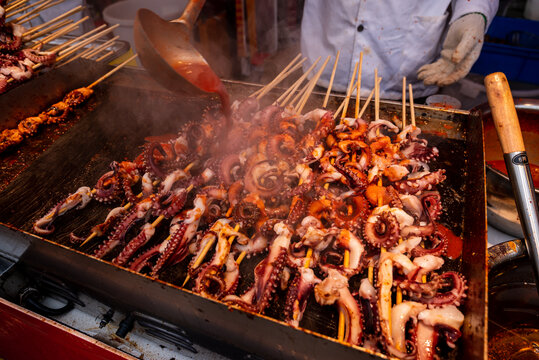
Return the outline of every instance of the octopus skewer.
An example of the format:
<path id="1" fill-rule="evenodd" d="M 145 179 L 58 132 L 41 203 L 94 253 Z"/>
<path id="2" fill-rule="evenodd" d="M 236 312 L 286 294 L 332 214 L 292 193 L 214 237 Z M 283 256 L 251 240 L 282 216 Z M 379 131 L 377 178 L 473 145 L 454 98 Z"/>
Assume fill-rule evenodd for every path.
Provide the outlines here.
<path id="1" fill-rule="evenodd" d="M 41 113 L 37 116 L 29 117 L 19 122 L 17 129 L 5 129 L 0 134 L 0 152 L 5 150 L 20 143 L 26 138 L 34 135 L 42 125 L 55 124 L 55 123 L 65 121 L 69 114 L 73 112 L 74 108 L 85 102 L 93 93 L 92 88 L 102 81 L 110 76 L 124 66 L 137 56 L 134 55 L 94 82 L 87 87 L 73 90 L 64 96 L 63 100 L 53 105 Z"/>
<path id="2" fill-rule="evenodd" d="M 336 56 L 329 83 L 326 93 L 323 103 L 322 108 L 326 109 L 328 101 L 329 101 L 329 96 L 331 93 L 332 88 L 337 67 L 340 55 L 340 50 L 338 50 Z"/>

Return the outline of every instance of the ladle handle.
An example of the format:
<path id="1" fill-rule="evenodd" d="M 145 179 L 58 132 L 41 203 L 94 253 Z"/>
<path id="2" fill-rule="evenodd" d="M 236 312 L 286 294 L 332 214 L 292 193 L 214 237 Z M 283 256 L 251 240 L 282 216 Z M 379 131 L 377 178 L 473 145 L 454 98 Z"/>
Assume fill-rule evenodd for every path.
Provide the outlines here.
<path id="1" fill-rule="evenodd" d="M 503 151 L 506 167 L 511 181 L 516 203 L 529 257 L 533 264 L 537 286 L 539 291 L 539 215 L 531 173 L 516 111 L 508 82 L 504 74 L 497 72 L 484 77 L 487 95 L 493 119 Z"/>
<path id="2" fill-rule="evenodd" d="M 185 9 L 181 17 L 172 22 L 177 22 L 185 25 L 189 33 L 191 32 L 194 25 L 205 3 L 205 0 L 190 0 Z"/>

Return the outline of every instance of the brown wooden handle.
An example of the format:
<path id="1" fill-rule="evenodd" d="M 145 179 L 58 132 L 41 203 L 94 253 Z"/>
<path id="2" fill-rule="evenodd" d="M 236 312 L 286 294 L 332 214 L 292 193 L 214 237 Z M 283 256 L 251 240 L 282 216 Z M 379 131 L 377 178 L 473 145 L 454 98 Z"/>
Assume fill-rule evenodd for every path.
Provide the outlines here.
<path id="1" fill-rule="evenodd" d="M 187 28 L 188 32 L 190 33 L 205 3 L 205 0 L 190 0 L 185 9 L 182 15 L 179 19 L 173 21 L 178 22 L 184 24 Z"/>
<path id="2" fill-rule="evenodd" d="M 503 153 L 507 153 L 525 151 L 525 149 L 517 114 L 509 85 L 505 75 L 501 72 L 497 72 L 486 76 L 484 81 L 486 87 L 486 91 L 494 122 L 502 148 Z"/>

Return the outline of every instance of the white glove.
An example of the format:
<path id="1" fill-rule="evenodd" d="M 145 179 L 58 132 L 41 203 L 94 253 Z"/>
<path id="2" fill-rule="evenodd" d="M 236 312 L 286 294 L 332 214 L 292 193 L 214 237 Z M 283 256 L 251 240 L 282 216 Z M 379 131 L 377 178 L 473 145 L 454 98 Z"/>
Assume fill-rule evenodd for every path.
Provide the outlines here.
<path id="1" fill-rule="evenodd" d="M 471 13 L 463 16 L 450 25 L 443 47 L 440 58 L 436 62 L 422 66 L 418 71 L 418 78 L 423 81 L 425 85 L 429 85 L 446 86 L 459 80 L 466 76 L 479 56 L 483 43 L 485 27 L 485 18 L 482 14 L 476 13 Z"/>

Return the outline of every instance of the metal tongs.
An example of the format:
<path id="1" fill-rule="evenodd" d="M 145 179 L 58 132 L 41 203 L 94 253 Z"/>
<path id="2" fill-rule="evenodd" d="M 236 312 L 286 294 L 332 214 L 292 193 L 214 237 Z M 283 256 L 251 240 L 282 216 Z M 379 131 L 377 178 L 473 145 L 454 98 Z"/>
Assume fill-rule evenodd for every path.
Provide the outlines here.
<path id="1" fill-rule="evenodd" d="M 510 88 L 506 76 L 499 72 L 488 75 L 485 79 L 486 91 L 495 126 L 504 155 L 505 164 L 511 181 L 520 220 L 529 257 L 533 265 L 537 289 L 539 294 L 539 213 L 530 170 L 518 118 Z"/>

